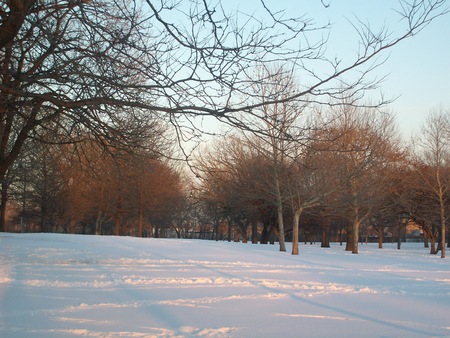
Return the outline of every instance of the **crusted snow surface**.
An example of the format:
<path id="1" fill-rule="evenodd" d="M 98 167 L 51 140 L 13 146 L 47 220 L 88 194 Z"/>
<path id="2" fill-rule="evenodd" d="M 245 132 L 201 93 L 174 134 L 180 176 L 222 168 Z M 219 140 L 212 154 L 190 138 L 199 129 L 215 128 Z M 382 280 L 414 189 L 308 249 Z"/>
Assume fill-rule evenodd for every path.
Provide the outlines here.
<path id="1" fill-rule="evenodd" d="M 177 239 L 150 239 L 52 234 L 5 234 L 0 234 L 0 337 L 259 337 L 347 337 L 351 336 L 366 337 L 450 337 L 450 260 L 431 254 L 419 243 L 403 244 L 400 251 L 388 244 L 381 250 L 374 244 L 361 245 L 359 255 L 353 255 L 337 244 L 328 249 L 315 245 L 302 245 L 298 257 L 278 250 L 278 246 Z"/>

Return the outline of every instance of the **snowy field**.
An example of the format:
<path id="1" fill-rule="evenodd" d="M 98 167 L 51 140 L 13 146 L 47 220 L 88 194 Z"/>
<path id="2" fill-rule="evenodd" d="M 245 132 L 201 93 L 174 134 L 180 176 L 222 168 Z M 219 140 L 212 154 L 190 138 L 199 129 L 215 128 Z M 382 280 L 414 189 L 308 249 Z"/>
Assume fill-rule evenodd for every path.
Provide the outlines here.
<path id="1" fill-rule="evenodd" d="M 396 244 L 389 244 L 380 251 L 375 243 L 361 246 L 359 255 L 353 255 L 334 243 L 331 249 L 323 249 L 318 245 L 301 245 L 299 257 L 279 252 L 278 246 L 192 240 L 154 239 L 46 234 L 4 234 L 0 235 L 0 337 L 284 337 L 450 337 L 450 258 L 442 259 L 438 256 L 430 256 L 422 244 L 403 244 L 401 252 L 396 250 Z"/>

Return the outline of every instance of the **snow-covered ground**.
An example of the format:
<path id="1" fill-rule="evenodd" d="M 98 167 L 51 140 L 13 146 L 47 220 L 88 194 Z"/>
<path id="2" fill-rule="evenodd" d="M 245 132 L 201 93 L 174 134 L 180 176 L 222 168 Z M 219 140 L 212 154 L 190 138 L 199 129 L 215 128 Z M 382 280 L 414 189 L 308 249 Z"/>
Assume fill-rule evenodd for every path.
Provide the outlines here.
<path id="1" fill-rule="evenodd" d="M 0 337 L 284 337 L 450 337 L 450 258 L 444 259 L 429 254 L 422 244 L 403 244 L 400 252 L 393 243 L 380 250 L 373 244 L 360 246 L 360 255 L 352 255 L 335 243 L 331 249 L 323 249 L 318 245 L 301 245 L 299 257 L 278 251 L 278 246 L 192 240 L 154 239 L 46 234 L 12 234 L 2 233 L 0 239 Z"/>

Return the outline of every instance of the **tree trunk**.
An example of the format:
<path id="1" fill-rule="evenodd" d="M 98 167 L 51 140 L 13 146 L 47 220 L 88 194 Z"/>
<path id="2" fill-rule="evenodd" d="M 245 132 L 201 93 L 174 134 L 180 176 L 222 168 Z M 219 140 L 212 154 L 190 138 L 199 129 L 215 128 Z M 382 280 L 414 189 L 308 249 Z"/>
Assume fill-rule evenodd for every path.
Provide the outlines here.
<path id="1" fill-rule="evenodd" d="M 329 227 L 328 225 L 324 225 L 322 228 L 322 238 L 321 247 L 324 248 L 330 248 L 330 243 L 328 233 L 329 235 Z"/>
<path id="2" fill-rule="evenodd" d="M 430 254 L 437 254 L 436 245 L 436 240 L 434 236 L 433 235 L 430 239 Z"/>
<path id="3" fill-rule="evenodd" d="M 450 231 L 447 231 L 447 248 L 450 248 Z"/>
<path id="4" fill-rule="evenodd" d="M 257 223 L 258 222 L 254 221 L 252 223 L 252 234 L 251 241 L 252 239 L 252 244 L 257 244 L 258 242 L 257 224 Z"/>
<path id="5" fill-rule="evenodd" d="M 219 226 L 219 219 L 217 218 L 215 219 L 214 228 L 214 238 L 216 242 L 219 240 L 219 232 L 218 234 Z"/>
<path id="6" fill-rule="evenodd" d="M 115 236 L 120 236 L 121 224 L 121 220 L 120 215 L 116 215 L 115 220 Z"/>
<path id="7" fill-rule="evenodd" d="M 422 228 L 424 239 L 424 248 L 429 248 L 429 238 L 427 233 L 423 228 L 422 226 Z"/>
<path id="8" fill-rule="evenodd" d="M 292 255 L 298 255 L 299 253 L 299 221 L 302 211 L 301 207 L 294 212 L 293 221 L 292 250 Z"/>
<path id="9" fill-rule="evenodd" d="M 52 230 L 51 226 L 49 229 L 47 218 L 48 220 L 48 213 L 46 204 L 48 203 L 44 202 L 42 203 L 41 204 L 41 208 L 40 227 L 40 232 L 51 232 Z"/>
<path id="10" fill-rule="evenodd" d="M 358 241 L 359 229 L 360 221 L 356 218 L 355 218 L 352 229 L 352 240 L 353 244 L 352 247 L 352 253 L 354 254 L 358 254 Z"/>
<path id="11" fill-rule="evenodd" d="M 426 237 L 429 239 L 430 243 L 430 254 L 437 254 L 436 247 L 436 239 L 432 229 L 430 227 L 426 226 L 422 226 L 423 231 L 424 233 L 424 237 Z M 428 240 L 427 243 L 428 245 Z"/>
<path id="12" fill-rule="evenodd" d="M 260 244 L 268 244 L 270 233 L 270 226 L 266 225 L 268 224 L 263 224 L 263 228 L 261 236 Z"/>
<path id="13" fill-rule="evenodd" d="M 285 240 L 284 235 L 284 231 L 283 210 L 282 202 L 281 198 L 281 194 L 279 190 L 279 183 L 277 178 L 276 182 L 277 190 L 277 210 L 278 230 L 278 236 L 280 248 L 280 251 L 286 251 Z"/>
<path id="14" fill-rule="evenodd" d="M 154 228 L 152 224 L 153 223 L 148 223 L 147 237 L 151 237 L 150 238 L 154 237 L 154 232 L 153 234 Z M 186 232 L 186 239 L 188 236 L 188 232 Z"/>
<path id="15" fill-rule="evenodd" d="M 269 244 L 274 245 L 275 243 L 275 237 L 278 237 L 278 231 L 277 231 L 275 226 L 271 226 L 269 234 Z"/>
<path id="16" fill-rule="evenodd" d="M 440 240 L 441 252 L 441 258 L 445 258 L 445 248 L 446 232 L 446 228 L 445 211 L 445 207 L 443 199 L 443 198 L 444 197 L 440 198 L 440 206 L 441 212 L 440 211 L 441 220 L 441 236 Z"/>
<path id="17" fill-rule="evenodd" d="M 238 226 L 239 224 L 239 229 L 238 238 L 239 240 L 239 234 L 242 238 L 242 243 L 247 243 L 248 241 L 248 223 L 239 221 Z"/>
<path id="18" fill-rule="evenodd" d="M 349 224 L 347 225 L 346 238 L 346 246 L 345 251 L 352 251 L 353 249 L 353 243 L 354 245 L 353 238 L 353 224 Z"/>
<path id="19" fill-rule="evenodd" d="M 72 219 L 69 223 L 69 229 L 68 229 L 70 234 L 75 234 L 77 229 L 77 223 L 73 220 Z"/>
<path id="20" fill-rule="evenodd" d="M 143 209 L 141 205 L 139 208 L 139 213 L 138 228 L 138 232 L 137 237 L 143 237 Z"/>
<path id="21" fill-rule="evenodd" d="M 234 235 L 233 241 L 235 242 L 239 242 L 240 240 L 240 235 L 241 235 L 240 231 L 236 231 Z"/>
<path id="22" fill-rule="evenodd" d="M 378 248 L 381 249 L 383 248 L 383 229 L 382 227 L 378 227 L 377 229 L 378 233 Z"/>
<path id="23" fill-rule="evenodd" d="M 97 216 L 95 224 L 95 235 L 102 235 L 102 212 L 100 209 L 97 214 Z"/>
<path id="24" fill-rule="evenodd" d="M 2 179 L 1 190 L 1 195 L 0 216 L 0 232 L 5 232 L 7 231 L 6 222 L 6 208 L 7 204 L 8 196 L 7 192 L 8 186 L 6 179 Z"/>

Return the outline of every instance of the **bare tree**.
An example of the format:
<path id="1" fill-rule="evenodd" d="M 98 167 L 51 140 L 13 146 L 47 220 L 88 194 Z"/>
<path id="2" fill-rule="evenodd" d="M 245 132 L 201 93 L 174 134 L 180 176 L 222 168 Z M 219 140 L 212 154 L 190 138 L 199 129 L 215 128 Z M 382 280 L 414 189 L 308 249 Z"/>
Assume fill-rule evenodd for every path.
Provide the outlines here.
<path id="1" fill-rule="evenodd" d="M 445 259 L 446 226 L 447 222 L 446 209 L 448 194 L 450 186 L 450 123 L 449 114 L 442 111 L 431 113 L 428 117 L 421 131 L 421 136 L 415 143 L 417 149 L 416 154 L 417 158 L 416 165 L 417 172 L 425 186 L 435 198 L 438 205 L 439 225 L 441 230 L 439 247 L 441 250 L 441 257 Z"/>
<path id="2" fill-rule="evenodd" d="M 197 158 L 197 165 L 200 181 L 197 187 L 199 193 L 197 197 L 209 206 L 209 211 L 216 220 L 216 224 L 226 220 L 230 227 L 236 229 L 242 236 L 243 241 L 247 240 L 247 229 L 250 223 L 255 224 L 260 218 L 258 206 L 273 206 L 273 194 L 264 184 L 271 178 L 272 167 L 271 163 L 254 149 L 251 144 L 236 136 L 229 136 L 222 139 L 207 151 L 203 151 Z"/>
<path id="3" fill-rule="evenodd" d="M 287 169 L 295 152 L 299 152 L 308 136 L 308 127 L 304 123 L 309 112 L 307 108 L 309 104 L 298 100 L 284 101 L 298 90 L 291 70 L 281 67 L 271 69 L 262 66 L 257 69 L 254 77 L 256 80 L 252 86 L 254 91 L 253 100 L 257 102 L 263 102 L 269 98 L 277 102 L 271 105 L 266 105 L 255 109 L 252 116 L 243 115 L 243 120 L 253 128 L 262 131 L 266 136 L 262 138 L 255 138 L 254 134 L 244 134 L 247 143 L 269 162 L 272 168 L 272 174 L 268 181 L 264 182 L 267 186 L 266 190 L 273 198 L 273 202 L 277 211 L 278 235 L 280 251 L 286 251 L 285 238 L 284 212 L 283 207 L 287 200 L 287 196 L 283 182 L 287 180 Z"/>
<path id="4" fill-rule="evenodd" d="M 289 203 L 291 204 L 293 216 L 293 229 L 292 254 L 296 256 L 299 252 L 298 243 L 300 218 L 305 210 L 324 205 L 328 197 L 334 193 L 338 192 L 347 181 L 348 177 L 341 171 L 346 166 L 340 153 L 336 149 L 334 144 L 339 136 L 327 129 L 325 121 L 320 121 L 320 130 L 317 123 L 309 137 L 309 141 L 306 147 L 297 147 L 298 155 L 291 160 L 291 172 L 284 188 L 288 191 Z"/>
<path id="5" fill-rule="evenodd" d="M 62 0 L 57 2 L 32 0 L 9 0 L 0 4 L 0 179 L 18 157 L 27 137 L 39 138 L 46 129 L 54 129 L 60 141 L 65 141 L 82 138 L 87 130 L 106 145 L 131 143 L 146 136 L 146 122 L 151 115 L 167 120 L 175 127 L 179 141 L 197 135 L 194 116 L 212 116 L 232 126 L 253 130 L 240 119 L 242 111 L 251 116 L 256 108 L 302 98 L 322 103 L 339 94 L 351 99 L 360 96 L 377 84 L 366 75 L 377 66 L 377 58 L 381 53 L 421 30 L 435 18 L 447 12 L 444 0 L 401 2 L 398 11 L 405 24 L 405 31 L 394 37 L 384 27 L 378 32 L 371 31 L 368 25 L 360 25 L 361 49 L 356 59 L 351 61 L 327 59 L 322 52 L 327 40 L 312 41 L 319 27 L 305 17 L 286 19 L 283 12 L 273 12 L 261 0 L 261 8 L 265 15 L 264 22 L 251 15 L 227 12 L 220 2 L 197 1 L 193 2 L 150 1 L 100 0 Z M 303 74 L 309 82 L 286 97 L 268 97 L 261 102 L 249 103 L 252 96 L 250 71 L 256 64 L 278 62 L 288 63 L 295 74 Z M 343 77 L 350 73 L 355 77 L 342 87 Z M 327 69 L 323 74 L 317 69 Z"/>
<path id="6" fill-rule="evenodd" d="M 346 250 L 358 254 L 358 242 L 360 226 L 378 207 L 385 188 L 381 171 L 389 165 L 395 156 L 397 136 L 392 116 L 387 113 L 373 109 L 359 109 L 349 105 L 333 112 L 336 117 L 330 135 L 335 134 L 336 136 L 329 149 L 337 152 L 343 163 L 343 168 L 341 182 L 345 182 L 345 187 L 339 192 L 338 207 L 343 210 L 351 228 L 347 233 L 347 245 Z"/>

